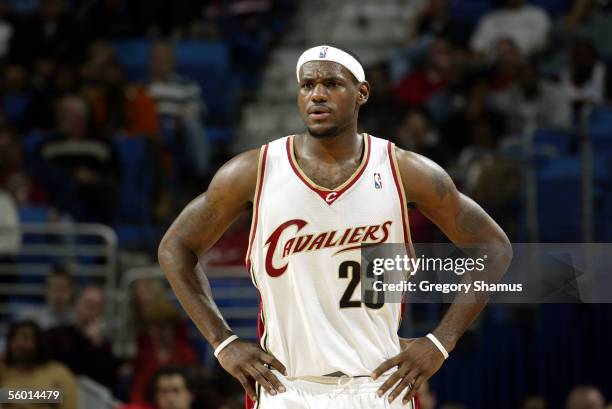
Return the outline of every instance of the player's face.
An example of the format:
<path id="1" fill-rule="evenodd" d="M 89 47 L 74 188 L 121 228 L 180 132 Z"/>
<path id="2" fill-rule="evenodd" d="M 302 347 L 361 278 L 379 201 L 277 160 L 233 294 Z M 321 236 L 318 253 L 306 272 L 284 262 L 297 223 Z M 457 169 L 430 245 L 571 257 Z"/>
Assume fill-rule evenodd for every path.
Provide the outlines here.
<path id="1" fill-rule="evenodd" d="M 298 107 L 302 118 L 307 127 L 310 134 L 315 137 L 328 137 L 333 136 L 354 123 L 357 119 L 358 107 L 367 100 L 367 83 L 355 84 L 352 74 L 343 66 L 334 62 L 326 61 L 310 61 L 301 66 L 298 96 Z"/>

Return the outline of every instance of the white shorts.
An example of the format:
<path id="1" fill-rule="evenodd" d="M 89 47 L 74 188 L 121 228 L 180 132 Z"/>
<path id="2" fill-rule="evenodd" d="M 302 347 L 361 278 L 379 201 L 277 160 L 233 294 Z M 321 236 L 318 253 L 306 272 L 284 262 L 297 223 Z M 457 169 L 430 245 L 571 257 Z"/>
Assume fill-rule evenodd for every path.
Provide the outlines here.
<path id="1" fill-rule="evenodd" d="M 418 405 L 414 399 L 406 405 L 401 402 L 407 392 L 407 388 L 398 396 L 393 403 L 389 403 L 387 398 L 393 388 L 380 398 L 376 393 L 378 389 L 387 379 L 382 377 L 374 381 L 368 377 L 361 377 L 351 378 L 345 377 L 333 379 L 331 383 L 323 383 L 302 379 L 288 379 L 276 371 L 272 371 L 286 388 L 286 392 L 280 393 L 274 396 L 268 394 L 264 388 L 258 385 L 258 400 L 255 404 L 255 409 L 401 409 L 417 409 Z"/>

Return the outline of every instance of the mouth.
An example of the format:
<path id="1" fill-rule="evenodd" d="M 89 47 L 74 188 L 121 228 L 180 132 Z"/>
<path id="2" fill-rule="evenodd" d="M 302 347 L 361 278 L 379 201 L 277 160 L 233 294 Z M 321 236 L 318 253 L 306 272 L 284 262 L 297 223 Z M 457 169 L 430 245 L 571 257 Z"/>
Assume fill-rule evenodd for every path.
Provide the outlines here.
<path id="1" fill-rule="evenodd" d="M 314 120 L 322 120 L 327 118 L 332 115 L 331 114 L 331 109 L 325 106 L 314 106 L 310 108 L 309 108 L 307 112 L 308 113 L 308 117 Z"/>

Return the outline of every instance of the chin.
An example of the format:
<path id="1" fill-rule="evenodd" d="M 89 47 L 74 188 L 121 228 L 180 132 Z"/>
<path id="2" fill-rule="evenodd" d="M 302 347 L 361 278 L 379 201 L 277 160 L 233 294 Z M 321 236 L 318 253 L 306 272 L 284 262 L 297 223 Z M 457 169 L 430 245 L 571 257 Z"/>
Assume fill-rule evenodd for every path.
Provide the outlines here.
<path id="1" fill-rule="evenodd" d="M 308 131 L 310 135 L 316 138 L 326 138 L 335 136 L 338 133 L 339 129 L 337 126 L 333 125 L 331 126 L 318 126 L 308 127 Z"/>

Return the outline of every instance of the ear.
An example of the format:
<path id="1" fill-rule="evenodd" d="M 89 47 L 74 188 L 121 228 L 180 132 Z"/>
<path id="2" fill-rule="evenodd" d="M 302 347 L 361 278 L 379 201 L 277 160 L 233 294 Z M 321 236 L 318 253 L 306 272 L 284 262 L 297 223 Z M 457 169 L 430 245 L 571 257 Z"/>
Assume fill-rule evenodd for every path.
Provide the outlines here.
<path id="1" fill-rule="evenodd" d="M 367 101 L 369 97 L 370 91 L 370 84 L 366 81 L 365 81 L 358 84 L 357 87 L 358 94 L 357 99 L 357 103 L 359 106 L 364 105 Z"/>

